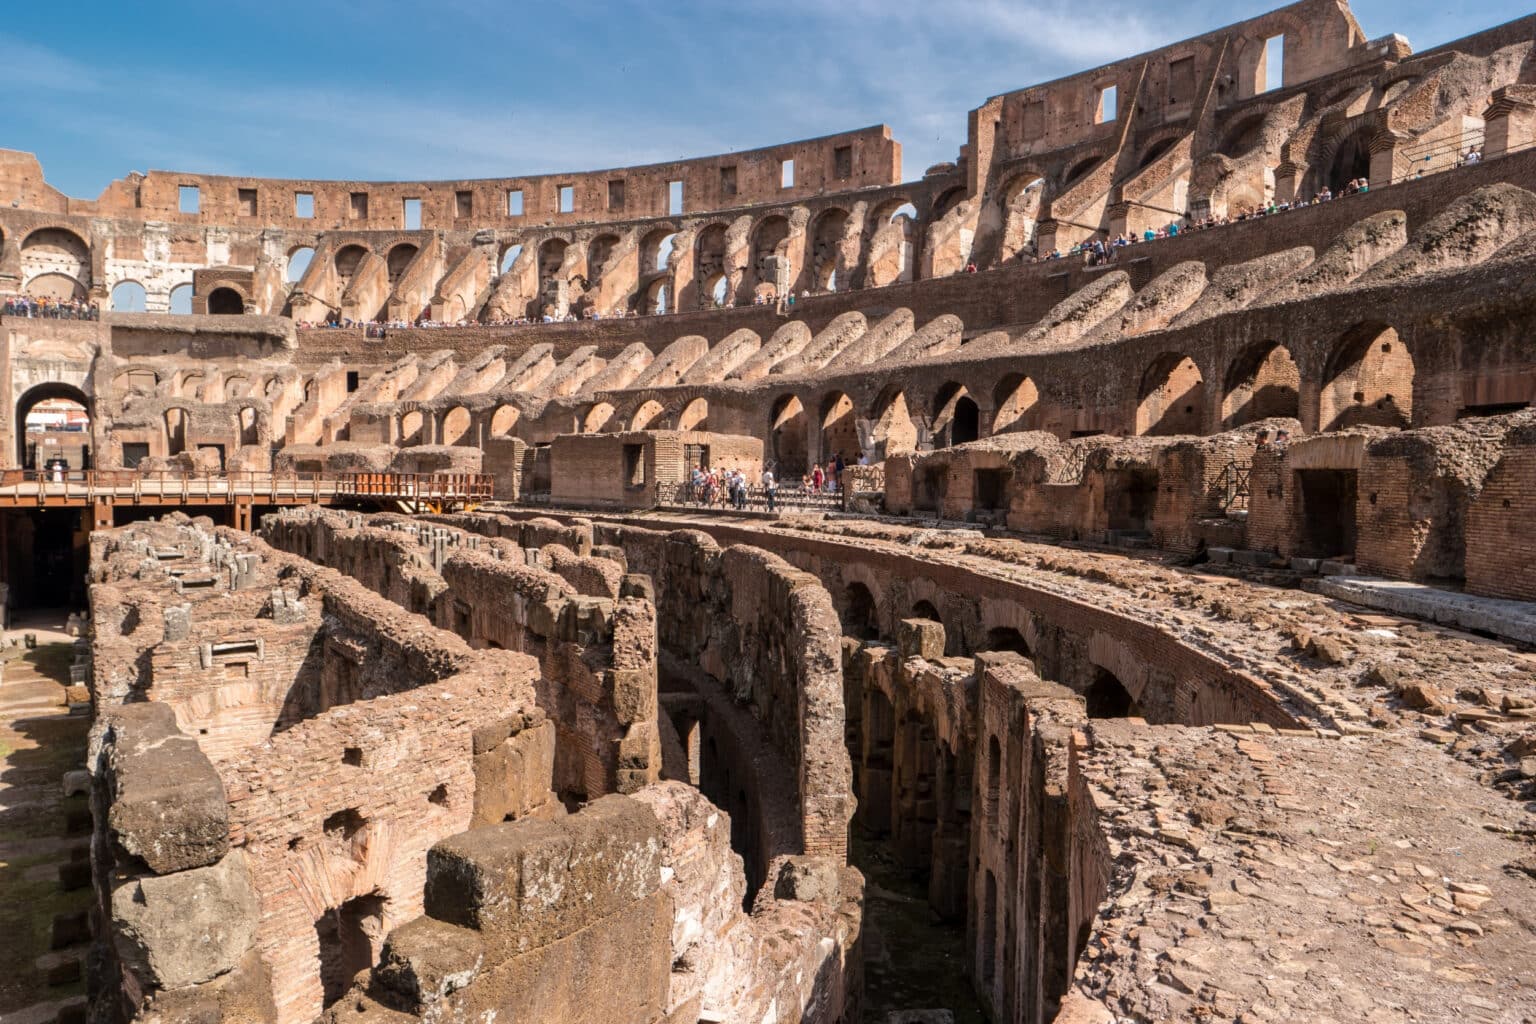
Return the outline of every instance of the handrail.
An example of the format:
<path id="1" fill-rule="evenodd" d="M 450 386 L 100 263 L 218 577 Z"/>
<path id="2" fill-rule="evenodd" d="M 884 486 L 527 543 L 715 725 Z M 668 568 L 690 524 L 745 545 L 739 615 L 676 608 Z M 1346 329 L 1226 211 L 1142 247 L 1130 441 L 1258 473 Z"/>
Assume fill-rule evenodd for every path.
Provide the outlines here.
<path id="1" fill-rule="evenodd" d="M 52 498 L 91 500 L 98 498 L 175 499 L 183 503 L 238 498 L 265 499 L 275 503 L 313 501 L 337 497 L 375 497 L 389 499 L 462 502 L 486 500 L 494 496 L 494 477 L 486 474 L 462 473 L 362 473 L 330 474 L 317 472 L 235 471 L 212 473 L 169 471 L 107 470 L 65 471 L 0 469 L 0 496 L 36 496 L 41 504 Z"/>

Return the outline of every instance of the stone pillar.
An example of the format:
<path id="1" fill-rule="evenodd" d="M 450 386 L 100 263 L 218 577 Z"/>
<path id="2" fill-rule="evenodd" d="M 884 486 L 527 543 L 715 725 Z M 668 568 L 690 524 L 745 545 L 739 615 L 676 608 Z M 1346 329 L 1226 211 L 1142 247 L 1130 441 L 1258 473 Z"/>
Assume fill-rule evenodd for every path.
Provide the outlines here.
<path id="1" fill-rule="evenodd" d="M 1536 85 L 1523 85 L 1517 84 L 1494 90 L 1492 104 L 1484 111 L 1485 129 L 1485 140 L 1482 152 L 1484 160 L 1504 156 L 1529 147 L 1536 141 Z"/>

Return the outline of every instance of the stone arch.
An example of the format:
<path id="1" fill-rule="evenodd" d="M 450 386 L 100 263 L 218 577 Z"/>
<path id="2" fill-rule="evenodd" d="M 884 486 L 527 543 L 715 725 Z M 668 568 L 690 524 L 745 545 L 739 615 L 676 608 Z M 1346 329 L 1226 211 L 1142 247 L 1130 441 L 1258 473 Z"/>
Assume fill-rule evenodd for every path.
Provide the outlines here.
<path id="1" fill-rule="evenodd" d="M 193 286 L 189 281 L 171 287 L 168 297 L 168 308 L 170 313 L 182 315 L 190 314 L 192 310 Z"/>
<path id="2" fill-rule="evenodd" d="M 1412 354 L 1391 326 L 1380 322 L 1367 322 L 1355 326 L 1345 333 L 1334 347 L 1326 364 L 1320 396 L 1318 425 L 1320 430 L 1329 431 L 1360 425 L 1406 427 L 1411 426 L 1415 367 Z"/>
<path id="3" fill-rule="evenodd" d="M 750 234 L 751 265 L 754 277 L 754 292 L 777 294 L 791 287 L 795 276 L 789 249 L 790 221 L 782 214 L 771 214 L 761 219 L 753 228 Z"/>
<path id="4" fill-rule="evenodd" d="M 1030 377 L 1014 372 L 1003 377 L 994 390 L 993 400 L 994 414 L 991 434 L 1004 432 L 1037 429 L 1039 399 L 1039 389 Z"/>
<path id="5" fill-rule="evenodd" d="M 1233 361 L 1226 375 L 1222 406 L 1223 428 L 1230 429 L 1271 417 L 1299 418 L 1300 372 L 1288 349 L 1273 340 L 1251 344 Z"/>
<path id="6" fill-rule="evenodd" d="M 442 418 L 440 443 L 445 445 L 472 444 L 474 439 L 471 435 L 472 416 L 469 410 L 462 406 L 456 406 L 448 411 Z"/>
<path id="7" fill-rule="evenodd" d="M 1002 191 L 1004 228 L 1000 258 L 1005 259 L 1034 252 L 1039 215 L 1043 202 L 1046 184 L 1046 176 L 1032 169 L 1016 175 L 1005 184 Z"/>
<path id="8" fill-rule="evenodd" d="M 874 418 L 873 440 L 882 458 L 917 450 L 918 430 L 912 418 L 905 393 L 899 384 L 890 384 L 882 391 L 873 408 Z"/>
<path id="9" fill-rule="evenodd" d="M 28 281 L 24 290 L 29 297 L 37 299 L 50 299 L 64 301 L 84 301 L 87 297 L 87 290 L 81 282 L 71 275 L 59 272 L 47 272 L 31 277 Z"/>
<path id="10" fill-rule="evenodd" d="M 663 416 L 664 408 L 659 401 L 652 399 L 646 401 L 637 409 L 632 418 L 629 429 L 633 431 L 640 431 L 652 428 L 653 424 Z"/>
<path id="11" fill-rule="evenodd" d="M 919 236 L 919 216 L 917 208 L 907 196 L 895 196 L 877 205 L 871 215 L 866 233 L 865 250 L 866 256 L 865 283 L 866 287 L 882 287 L 892 283 L 912 281 L 915 271 L 916 242 Z M 883 236 L 887 241 L 876 244 Z"/>
<path id="12" fill-rule="evenodd" d="M 942 386 L 936 394 L 932 412 L 932 431 L 934 447 L 939 448 L 968 443 L 980 438 L 980 416 L 979 407 L 963 384 L 951 381 Z"/>
<path id="13" fill-rule="evenodd" d="M 187 409 L 179 405 L 168 407 L 163 414 L 163 422 L 165 433 L 167 456 L 181 455 L 187 448 L 187 433 L 190 417 Z"/>
<path id="14" fill-rule="evenodd" d="M 59 278 L 67 279 L 83 293 L 90 285 L 91 263 L 90 246 L 86 239 L 70 228 L 61 226 L 45 226 L 33 230 L 22 239 L 20 250 L 22 279 L 27 283 L 23 291 L 35 297 L 72 298 L 71 291 L 58 292 L 66 286 Z M 44 285 L 48 291 L 34 290 L 34 282 L 41 278 L 48 278 Z"/>
<path id="15" fill-rule="evenodd" d="M 259 436 L 260 416 L 258 408 L 252 405 L 241 405 L 236 412 L 236 428 L 240 446 L 255 445 L 259 443 Z"/>
<path id="16" fill-rule="evenodd" d="M 541 284 L 550 281 L 558 279 L 570 244 L 565 238 L 551 237 L 540 243 L 538 251 L 538 271 Z"/>
<path id="17" fill-rule="evenodd" d="M 812 287 L 821 291 L 838 291 L 840 284 L 846 288 L 847 281 L 839 281 L 841 243 L 847 228 L 849 215 L 847 211 L 838 207 L 832 207 L 819 214 L 813 228 L 812 268 Z"/>
<path id="18" fill-rule="evenodd" d="M 1138 394 L 1135 429 L 1136 435 L 1200 435 L 1204 433 L 1204 381 L 1199 369 L 1191 358 L 1181 353 L 1162 353 L 1150 364 L 1143 375 Z"/>
<path id="19" fill-rule="evenodd" d="M 589 288 L 595 287 L 602 279 L 604 268 L 620 245 L 620 237 L 611 233 L 603 233 L 593 238 L 587 248 L 587 280 Z"/>
<path id="20" fill-rule="evenodd" d="M 957 185 L 942 192 L 936 197 L 931 208 L 929 223 L 937 223 L 964 200 L 967 190 L 965 185 Z"/>
<path id="21" fill-rule="evenodd" d="M 55 381 L 35 385 L 23 393 L 17 401 L 15 408 L 15 433 L 17 448 L 17 465 L 24 467 L 32 466 L 34 462 L 28 449 L 27 419 L 37 406 L 45 402 L 68 402 L 84 410 L 87 421 L 84 433 L 86 440 L 82 453 L 82 462 L 88 461 L 94 420 L 94 409 L 91 400 L 82 389 L 72 384 Z M 70 467 L 76 469 L 89 468 L 83 465 Z"/>
<path id="22" fill-rule="evenodd" d="M 413 243 L 403 242 L 390 248 L 386 256 L 387 277 L 391 285 L 396 284 L 420 251 L 418 246 Z"/>
<path id="23" fill-rule="evenodd" d="M 677 418 L 677 429 L 684 431 L 703 431 L 708 430 L 709 405 L 707 399 L 701 397 L 693 400 L 687 404 Z"/>
<path id="24" fill-rule="evenodd" d="M 498 265 L 500 275 L 505 275 L 511 272 L 516 262 L 522 254 L 524 247 L 521 243 L 513 242 L 504 246 L 501 252 Z"/>
<path id="25" fill-rule="evenodd" d="M 141 283 L 132 279 L 120 281 L 113 287 L 110 298 L 110 308 L 117 312 L 136 312 L 141 313 L 147 311 L 147 291 Z"/>
<path id="26" fill-rule="evenodd" d="M 400 419 L 399 444 L 404 445 L 418 445 L 426 442 L 423 433 L 425 422 L 425 415 L 419 410 L 409 410 L 402 414 Z"/>
<path id="27" fill-rule="evenodd" d="M 645 289 L 643 312 L 647 314 L 665 314 L 673 311 L 672 304 L 672 291 L 669 279 L 665 277 L 658 277 Z"/>
<path id="28" fill-rule="evenodd" d="M 302 245 L 290 250 L 286 257 L 285 270 L 285 281 L 292 285 L 299 282 L 307 271 L 315 254 L 315 250 L 312 246 Z"/>
<path id="29" fill-rule="evenodd" d="M 220 286 L 210 292 L 207 299 L 207 313 L 211 315 L 242 315 L 245 311 L 245 298 L 238 290 L 230 286 Z"/>
<path id="30" fill-rule="evenodd" d="M 1109 670 L 1095 665 L 1094 676 L 1084 693 L 1087 715 L 1093 719 L 1140 717 L 1139 705 L 1122 682 Z"/>
<path id="31" fill-rule="evenodd" d="M 673 225 L 662 225 L 648 232 L 640 242 L 640 271 L 642 275 L 663 272 L 668 269 L 671 253 L 677 232 Z"/>
<path id="32" fill-rule="evenodd" d="M 1100 163 L 1103 158 L 1099 155 L 1092 155 L 1079 161 L 1068 169 L 1062 177 L 1061 191 L 1065 191 L 1082 179 Z"/>
<path id="33" fill-rule="evenodd" d="M 874 640 L 880 637 L 878 602 L 874 594 L 864 582 L 855 580 L 847 583 L 844 589 L 839 609 L 843 634 L 862 640 Z"/>
<path id="34" fill-rule="evenodd" d="M 367 248 L 359 244 L 349 244 L 338 249 L 333 258 L 333 265 L 336 273 L 343 279 L 349 281 L 369 252 Z"/>
<path id="35" fill-rule="evenodd" d="M 1265 108 L 1235 121 L 1221 138 L 1217 151 L 1230 158 L 1238 158 L 1250 152 L 1260 142 L 1262 127 L 1271 108 Z"/>
<path id="36" fill-rule="evenodd" d="M 496 408 L 492 414 L 489 426 L 489 433 L 491 437 L 508 437 L 520 418 L 520 409 L 513 405 L 501 405 Z"/>
<path id="37" fill-rule="evenodd" d="M 842 391 L 832 391 L 823 398 L 820 408 L 821 435 L 822 439 L 820 459 L 825 460 L 840 454 L 847 463 L 855 463 L 860 449 L 855 406 L 851 397 Z"/>
<path id="38" fill-rule="evenodd" d="M 777 399 L 772 405 L 769 419 L 770 435 L 770 453 L 781 479 L 786 481 L 807 471 L 807 429 L 805 409 L 799 397 L 793 394 L 786 394 Z"/>
<path id="39" fill-rule="evenodd" d="M 582 428 L 582 433 L 595 433 L 602 432 L 609 424 L 615 412 L 614 406 L 606 402 L 600 402 L 593 405 L 584 417 Z"/>
<path id="40" fill-rule="evenodd" d="M 711 223 L 699 231 L 694 245 L 694 272 L 699 294 L 701 307 L 707 308 L 711 305 L 723 305 L 729 288 L 725 264 L 727 241 L 727 226 L 722 223 Z"/>
<path id="41" fill-rule="evenodd" d="M 1332 138 L 1322 147 L 1317 165 L 1319 178 L 1314 190 L 1319 191 L 1324 184 L 1337 194 L 1353 179 L 1370 177 L 1371 144 L 1377 129 L 1373 123 L 1357 121 Z"/>
<path id="42" fill-rule="evenodd" d="M 1179 133 L 1175 132 L 1154 140 L 1143 149 L 1137 160 L 1136 169 L 1140 170 L 1147 167 L 1171 149 L 1177 142 L 1180 137 Z"/>

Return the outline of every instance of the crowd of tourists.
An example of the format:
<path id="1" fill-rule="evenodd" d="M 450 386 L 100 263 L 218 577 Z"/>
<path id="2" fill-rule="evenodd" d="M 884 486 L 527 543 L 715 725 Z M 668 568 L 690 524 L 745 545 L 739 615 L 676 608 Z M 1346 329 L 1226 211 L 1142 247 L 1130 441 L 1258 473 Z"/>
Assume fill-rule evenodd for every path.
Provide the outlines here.
<path id="1" fill-rule="evenodd" d="M 776 511 L 781 502 L 796 504 L 833 497 L 841 492 L 846 463 L 841 455 L 836 455 L 823 465 L 817 464 L 801 477 L 798 486 L 782 487 L 772 462 L 764 468 L 755 487 L 740 467 L 713 467 L 702 465 L 692 468 L 683 500 L 703 508 L 727 508 L 745 510 L 750 500 L 761 499 L 769 512 Z"/>
<path id="2" fill-rule="evenodd" d="M 3 315 L 19 317 L 93 321 L 99 319 L 100 311 L 96 303 L 70 299 L 36 298 L 21 295 L 5 300 L 3 307 Z"/>

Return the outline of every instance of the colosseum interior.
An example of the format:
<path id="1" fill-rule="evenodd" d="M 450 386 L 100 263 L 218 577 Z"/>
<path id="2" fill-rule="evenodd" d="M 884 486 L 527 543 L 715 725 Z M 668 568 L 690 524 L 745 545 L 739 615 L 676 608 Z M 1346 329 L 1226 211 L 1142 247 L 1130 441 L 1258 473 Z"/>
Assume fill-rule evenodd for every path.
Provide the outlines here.
<path id="1" fill-rule="evenodd" d="M 980 103 L 957 159 L 904 181 L 900 146 L 884 126 L 677 163 L 528 178 L 382 183 L 131 173 L 88 201 L 51 188 L 33 154 L 0 150 L 0 526 L 6 636 L 0 745 L 0 1017 L 16 1024 L 447 1024 L 982 1024 L 1534 1022 L 1536 1013 L 1536 15 L 1418 53 L 1399 35 L 1368 38 L 1343 0 L 1304 0 L 1244 23 Z"/>

